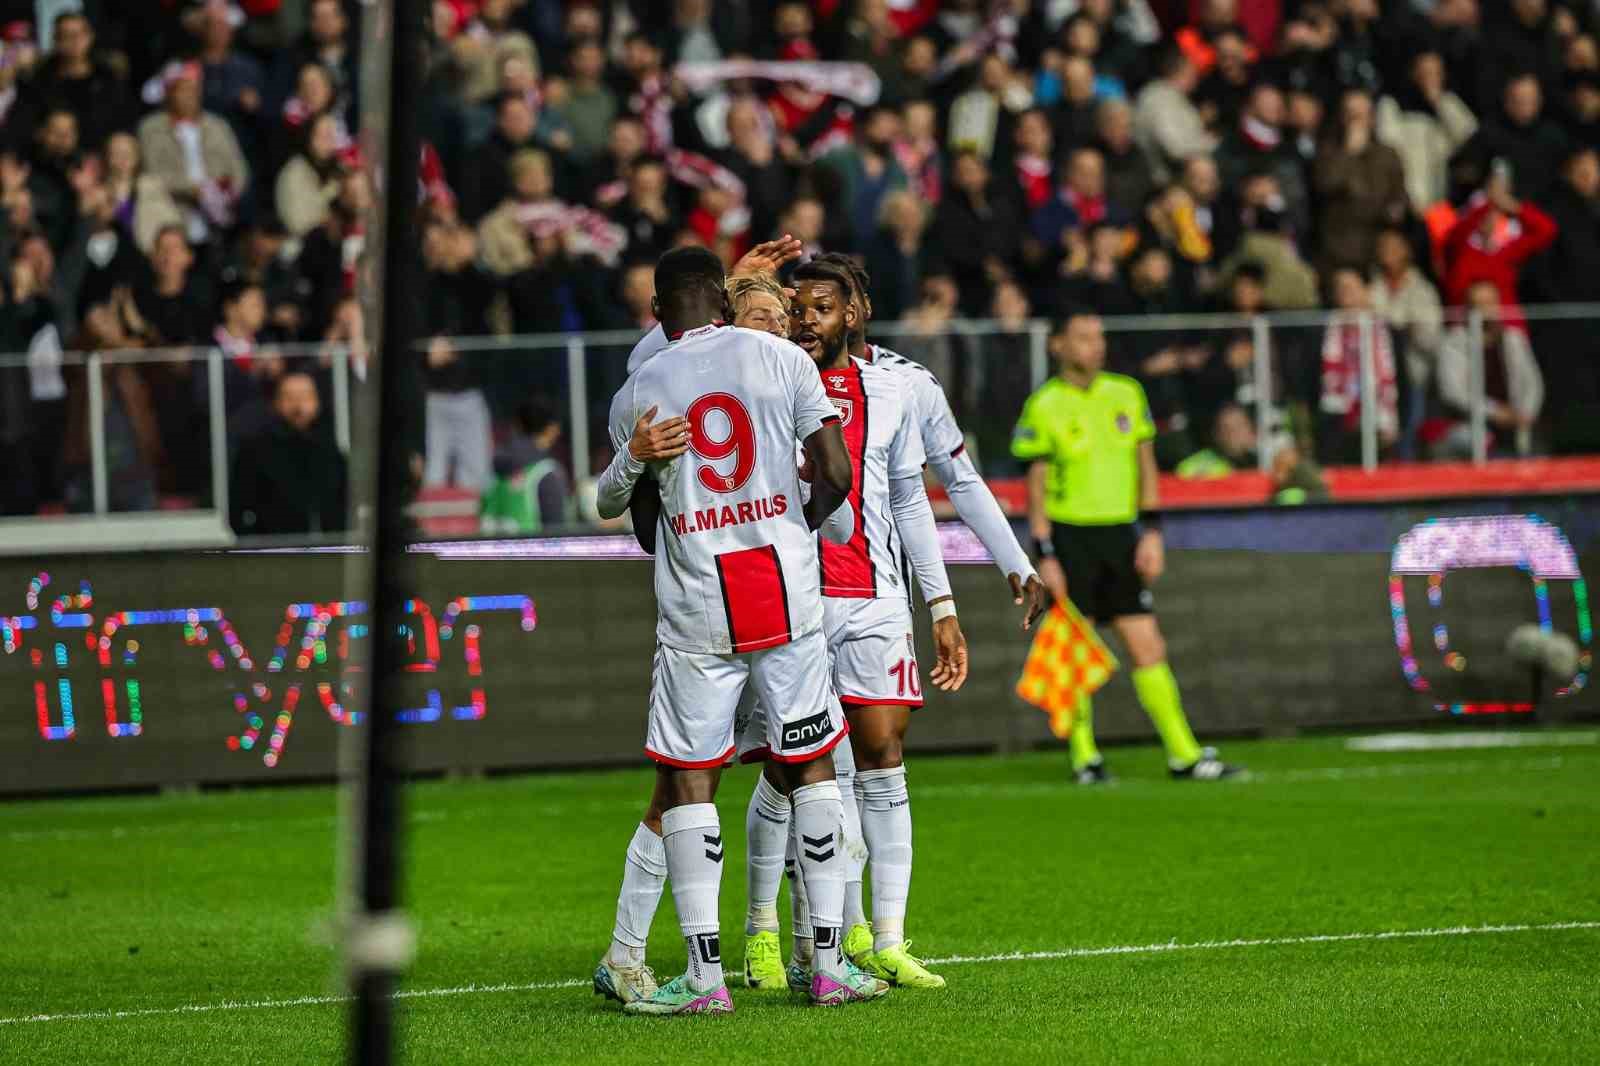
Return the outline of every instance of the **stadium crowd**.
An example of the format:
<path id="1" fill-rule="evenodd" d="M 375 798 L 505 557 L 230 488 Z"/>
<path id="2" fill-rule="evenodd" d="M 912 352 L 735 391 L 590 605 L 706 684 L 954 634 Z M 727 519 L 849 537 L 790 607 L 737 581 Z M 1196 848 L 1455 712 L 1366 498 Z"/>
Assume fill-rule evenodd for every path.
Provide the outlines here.
<path id="1" fill-rule="evenodd" d="M 949 388 L 973 399 L 1025 373 L 1027 347 L 1003 328 L 1087 304 L 1110 316 L 1331 308 L 1354 313 L 1278 335 L 1271 401 L 1284 412 L 1280 431 L 1324 464 L 1358 459 L 1363 351 L 1373 359 L 1384 458 L 1466 455 L 1473 336 L 1458 307 L 1483 310 L 1488 419 L 1497 455 L 1583 447 L 1600 397 L 1594 338 L 1581 320 L 1545 322 L 1522 309 L 1534 303 L 1600 301 L 1600 16 L 1591 6 L 1538 0 L 835 0 L 434 0 L 425 70 L 421 182 L 426 482 L 481 489 L 532 453 L 564 448 L 546 413 L 566 386 L 529 361 L 471 351 L 457 337 L 652 327 L 650 265 L 669 247 L 703 243 L 731 262 L 754 243 L 780 233 L 859 257 L 872 277 L 875 321 L 909 320 L 920 336 L 904 348 L 950 372 Z M 0 484 L 0 514 L 89 506 L 87 381 L 62 351 L 193 345 L 222 351 L 231 459 L 240 484 L 289 479 L 320 454 L 330 470 L 234 522 L 259 532 L 320 528 L 344 482 L 328 422 L 328 355 L 285 355 L 282 344 L 351 346 L 353 388 L 366 378 L 362 312 L 355 299 L 374 184 L 360 141 L 359 4 L 335 0 L 0 0 L 0 351 L 29 355 L 0 369 L 0 441 L 18 474 Z M 184 362 L 111 364 L 104 385 L 113 509 L 151 508 L 159 496 L 203 501 L 210 491 L 206 373 Z M 1168 470 L 1206 448 L 1237 402 L 1254 403 L 1255 333 L 1230 329 L 1115 334 L 1110 364 L 1145 384 Z M 986 472 L 1004 472 L 1011 409 L 975 426 Z M 999 319 L 1003 333 L 977 342 L 941 332 L 957 318 Z"/>

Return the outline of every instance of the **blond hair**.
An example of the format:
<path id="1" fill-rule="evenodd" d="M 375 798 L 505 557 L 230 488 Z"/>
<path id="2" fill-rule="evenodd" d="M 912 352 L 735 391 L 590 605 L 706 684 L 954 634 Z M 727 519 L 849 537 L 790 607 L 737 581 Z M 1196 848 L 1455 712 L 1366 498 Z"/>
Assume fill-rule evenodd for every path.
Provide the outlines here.
<path id="1" fill-rule="evenodd" d="M 776 299 L 781 307 L 788 310 L 788 297 L 775 277 L 767 274 L 730 276 L 726 281 L 726 292 L 734 308 L 736 315 L 742 311 L 742 305 L 754 293 L 765 293 Z"/>

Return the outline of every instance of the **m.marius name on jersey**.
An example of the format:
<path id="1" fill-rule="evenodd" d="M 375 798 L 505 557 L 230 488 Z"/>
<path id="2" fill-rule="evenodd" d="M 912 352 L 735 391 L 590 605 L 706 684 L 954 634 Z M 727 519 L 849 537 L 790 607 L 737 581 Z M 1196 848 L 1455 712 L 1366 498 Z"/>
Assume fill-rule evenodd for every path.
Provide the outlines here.
<path id="1" fill-rule="evenodd" d="M 771 519 L 785 514 L 788 508 L 788 499 L 783 493 L 751 501 L 742 501 L 734 504 L 677 514 L 668 521 L 676 534 L 683 535 Z"/>

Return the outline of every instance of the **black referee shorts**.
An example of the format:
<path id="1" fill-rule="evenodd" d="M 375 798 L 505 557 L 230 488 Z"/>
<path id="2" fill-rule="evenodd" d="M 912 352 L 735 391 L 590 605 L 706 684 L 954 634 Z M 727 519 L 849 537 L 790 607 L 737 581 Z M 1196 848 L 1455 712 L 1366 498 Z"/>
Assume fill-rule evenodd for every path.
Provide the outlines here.
<path id="1" fill-rule="evenodd" d="M 1152 613 L 1153 596 L 1135 569 L 1134 558 L 1139 533 L 1134 525 L 1080 526 L 1053 524 L 1051 537 L 1057 558 L 1064 570 L 1069 598 L 1080 613 L 1096 622 L 1108 622 L 1117 617 Z"/>

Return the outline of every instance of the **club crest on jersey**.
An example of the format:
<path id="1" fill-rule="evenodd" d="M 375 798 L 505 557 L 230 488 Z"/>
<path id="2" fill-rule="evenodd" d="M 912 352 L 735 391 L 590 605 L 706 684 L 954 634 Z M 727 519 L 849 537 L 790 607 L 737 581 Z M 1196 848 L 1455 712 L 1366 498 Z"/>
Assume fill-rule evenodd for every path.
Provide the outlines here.
<path id="1" fill-rule="evenodd" d="M 840 416 L 843 426 L 848 426 L 852 422 L 854 407 L 853 399 L 848 398 L 830 397 Z"/>
<path id="2" fill-rule="evenodd" d="M 1124 434 L 1131 432 L 1132 427 L 1132 423 L 1128 414 L 1124 412 L 1120 412 L 1116 417 L 1115 423 L 1118 430 Z"/>

